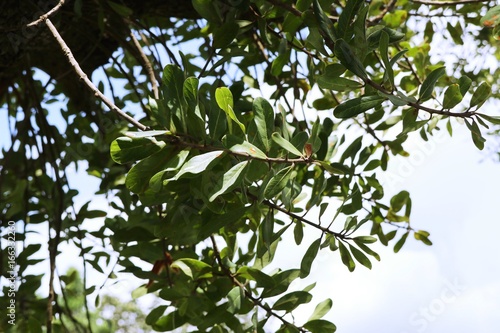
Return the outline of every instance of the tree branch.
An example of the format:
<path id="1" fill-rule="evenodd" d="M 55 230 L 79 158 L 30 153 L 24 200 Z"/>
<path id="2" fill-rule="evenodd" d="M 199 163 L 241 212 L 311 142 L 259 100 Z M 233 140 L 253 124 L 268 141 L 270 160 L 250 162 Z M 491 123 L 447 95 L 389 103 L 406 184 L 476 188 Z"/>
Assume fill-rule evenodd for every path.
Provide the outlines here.
<path id="1" fill-rule="evenodd" d="M 52 9 L 43 15 L 42 15 L 36 20 L 26 25 L 26 27 L 34 27 L 41 23 L 45 21 L 51 16 L 55 13 L 64 5 L 65 1 L 66 0 L 60 0 L 58 4 Z"/>
<path id="2" fill-rule="evenodd" d="M 41 20 L 42 18 L 54 37 L 56 39 L 71 65 L 80 78 L 95 95 L 97 97 L 103 101 L 110 109 L 112 111 L 116 113 L 121 117 L 140 130 L 144 131 L 148 129 L 148 127 L 142 124 L 127 114 L 119 108 L 101 92 L 97 88 L 83 71 L 74 57 L 71 51 L 61 36 L 56 28 L 48 18 L 42 15 Z"/>
<path id="3" fill-rule="evenodd" d="M 219 252 L 215 239 L 212 234 L 210 237 L 212 244 L 215 258 L 218 264 L 221 268 L 225 276 L 226 276 L 231 280 L 233 284 L 237 286 L 243 291 L 245 295 L 254 305 L 259 307 L 265 310 L 268 314 L 277 318 L 286 326 L 293 327 L 299 330 L 299 332 L 307 332 L 306 330 L 291 323 L 275 312 L 268 305 L 263 303 L 259 298 L 254 297 L 250 291 L 246 289 L 244 285 L 239 281 L 236 278 L 229 269 L 229 268 L 224 265 Z"/>
<path id="4" fill-rule="evenodd" d="M 155 99 L 159 99 L 158 85 L 157 82 L 154 72 L 153 67 L 151 63 L 146 55 L 143 51 L 141 46 L 139 42 L 132 31 L 131 30 L 130 35 L 132 40 L 139 53 L 147 74 L 151 82 L 152 86 L 153 94 Z"/>

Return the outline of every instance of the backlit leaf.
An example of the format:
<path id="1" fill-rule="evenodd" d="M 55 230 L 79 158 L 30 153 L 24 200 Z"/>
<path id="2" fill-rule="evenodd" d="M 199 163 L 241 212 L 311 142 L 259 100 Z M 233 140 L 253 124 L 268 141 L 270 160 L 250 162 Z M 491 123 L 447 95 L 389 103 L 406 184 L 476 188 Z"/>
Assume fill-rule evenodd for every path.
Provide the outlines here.
<path id="1" fill-rule="evenodd" d="M 248 164 L 248 161 L 242 161 L 234 166 L 224 174 L 224 176 L 219 181 L 215 188 L 218 190 L 210 196 L 209 201 L 211 202 L 215 200 L 218 196 L 228 192 L 232 188 L 237 185 L 237 184 L 243 177 L 243 172 L 245 168 Z"/>

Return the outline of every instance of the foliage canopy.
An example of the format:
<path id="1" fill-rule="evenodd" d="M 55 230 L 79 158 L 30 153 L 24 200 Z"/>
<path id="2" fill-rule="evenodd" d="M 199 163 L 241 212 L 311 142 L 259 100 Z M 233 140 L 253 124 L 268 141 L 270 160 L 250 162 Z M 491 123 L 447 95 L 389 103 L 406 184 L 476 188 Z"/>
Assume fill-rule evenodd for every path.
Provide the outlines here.
<path id="1" fill-rule="evenodd" d="M 489 98 L 498 98 L 498 70 L 468 63 L 464 45 L 475 45 L 476 54 L 498 55 L 495 39 L 500 36 L 500 8 L 489 1 L 325 0 L 195 0 L 178 5 L 177 12 L 168 11 L 176 1 L 163 1 L 155 12 L 156 1 L 81 1 L 53 2 L 48 8 L 30 1 L 15 5 L 3 16 L 2 60 L 0 96 L 11 137 L 3 147 L 0 173 L 2 230 L 7 230 L 7 221 L 17 222 L 19 288 L 16 292 L 17 321 L 15 328 L 2 318 L 2 330 L 66 332 L 77 326 L 86 331 L 97 330 L 89 316 L 73 316 L 65 294 L 71 292 L 71 275 L 58 275 L 56 268 L 62 246 L 76 246 L 82 259 L 85 308 L 90 297 L 100 296 L 119 273 L 132 275 L 145 282 L 132 296 L 154 293 L 163 303 L 149 313 L 144 321 L 156 331 L 171 331 L 183 326 L 194 332 L 335 332 L 336 326 L 323 318 L 333 306 L 330 299 L 320 301 L 307 321 L 297 323 L 291 314 L 302 305 L 312 302 L 311 285 L 298 291 L 291 282 L 309 276 L 319 251 L 336 251 L 349 272 L 360 266 L 370 267 L 380 258 L 374 249 L 378 242 L 399 252 L 409 236 L 431 246 L 430 234 L 409 223 L 412 204 L 409 192 L 402 190 L 388 196 L 380 177 L 395 156 L 410 156 L 404 145 L 415 132 L 425 141 L 445 128 L 452 135 L 453 127 L 466 125 L 477 148 L 484 149 L 483 129 L 500 121 L 482 109 Z M 301 245 L 308 234 L 316 235 L 293 267 L 275 267 L 274 255 L 286 237 Z M 99 182 L 95 198 L 83 204 L 75 204 L 84 186 L 71 178 L 82 168 Z M 2 240 L 2 262 L 9 262 L 7 232 Z M 42 264 L 49 273 L 48 286 L 42 284 L 42 274 L 32 274 Z M 89 279 L 90 272 L 107 276 L 103 285 L 96 285 Z M 436 43 L 447 44 L 449 53 L 434 50 Z M 30 24 L 53 7 L 55 11 Z M 29 20 L 19 20 L 30 9 Z M 2 264 L 3 279 L 10 275 Z M 106 202 L 106 210 L 94 208 Z"/>

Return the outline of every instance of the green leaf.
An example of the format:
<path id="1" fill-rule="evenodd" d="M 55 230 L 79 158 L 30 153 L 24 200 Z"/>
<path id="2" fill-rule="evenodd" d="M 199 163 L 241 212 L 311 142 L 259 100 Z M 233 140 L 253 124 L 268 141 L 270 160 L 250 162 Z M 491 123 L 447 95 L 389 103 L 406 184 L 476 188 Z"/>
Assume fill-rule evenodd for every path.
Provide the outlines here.
<path id="1" fill-rule="evenodd" d="M 425 244 L 429 246 L 433 244 L 432 243 L 429 239 L 429 233 L 425 231 L 421 230 L 417 230 L 419 231 L 415 231 L 414 235 L 415 239 L 422 241 Z"/>
<path id="2" fill-rule="evenodd" d="M 297 221 L 295 222 L 294 231 L 294 239 L 296 244 L 299 245 L 301 244 L 304 234 L 303 231 L 303 223 L 299 221 Z"/>
<path id="3" fill-rule="evenodd" d="M 322 8 L 319 0 L 313 0 L 313 10 L 321 32 L 321 34 L 330 40 L 327 42 L 335 42 L 337 38 L 336 39 L 335 33 L 335 29 L 331 20 L 325 13 Z"/>
<path id="4" fill-rule="evenodd" d="M 187 131 L 187 127 L 185 117 L 184 103 L 185 101 L 183 96 L 184 72 L 177 66 L 169 64 L 165 66 L 163 73 L 163 96 L 165 105 L 170 115 L 166 119 L 171 119 L 173 123 L 169 124 L 172 128 L 166 127 L 173 132 L 180 130 L 186 133 Z"/>
<path id="5" fill-rule="evenodd" d="M 336 326 L 332 323 L 328 321 L 320 319 L 318 319 L 307 322 L 303 327 L 312 333 L 334 333 L 336 330 Z"/>
<path id="6" fill-rule="evenodd" d="M 372 250 L 361 241 L 354 239 L 354 241 L 359 248 L 364 252 L 372 256 L 377 260 L 380 261 L 380 257 L 377 253 Z"/>
<path id="7" fill-rule="evenodd" d="M 244 296 L 243 290 L 238 286 L 236 286 L 227 294 L 228 302 L 228 309 L 227 307 L 228 312 L 233 314 L 239 311 L 241 307 Z"/>
<path id="8" fill-rule="evenodd" d="M 368 77 L 365 68 L 354 52 L 351 48 L 349 44 L 342 39 L 338 39 L 335 44 L 334 51 L 335 54 L 343 66 L 344 66 L 353 73 L 359 77 L 363 79 L 367 79 Z"/>
<path id="9" fill-rule="evenodd" d="M 355 267 L 355 263 L 349 251 L 341 241 L 338 242 L 339 246 L 339 247 L 341 259 L 344 265 L 348 268 L 350 272 L 354 271 Z"/>
<path id="10" fill-rule="evenodd" d="M 310 245 L 303 258 L 302 257 L 300 272 L 300 277 L 303 278 L 307 277 L 309 274 L 313 263 L 318 253 L 321 244 L 321 240 L 322 239 L 318 238 Z"/>
<path id="11" fill-rule="evenodd" d="M 149 180 L 157 173 L 162 170 L 169 160 L 173 158 L 178 153 L 175 149 L 166 145 L 163 149 L 144 159 L 132 167 L 127 175 L 125 183 L 129 190 L 135 193 L 142 193 L 148 188 Z"/>
<path id="12" fill-rule="evenodd" d="M 179 268 L 184 274 L 190 277 L 195 280 L 202 278 L 208 278 L 212 277 L 212 267 L 206 263 L 199 260 L 194 259 L 190 258 L 184 258 L 177 260 L 172 263 L 171 267 Z"/>
<path id="13" fill-rule="evenodd" d="M 273 306 L 272 309 L 276 311 L 282 311 L 291 312 L 300 305 L 310 302 L 313 296 L 309 293 L 304 291 L 296 291 L 285 295 L 280 298 L 276 302 Z"/>
<path id="14" fill-rule="evenodd" d="M 214 151 L 199 155 L 193 157 L 184 164 L 176 175 L 169 180 L 176 180 L 187 174 L 198 174 L 206 170 L 213 165 L 216 159 L 221 159 L 224 154 L 224 151 Z"/>
<path id="15" fill-rule="evenodd" d="M 126 132 L 125 135 L 133 139 L 143 138 L 147 138 L 156 136 L 167 135 L 171 134 L 171 132 L 170 131 L 160 130 L 150 130 L 152 131 L 136 132 Z"/>
<path id="16" fill-rule="evenodd" d="M 259 97 L 254 100 L 252 105 L 254 114 L 254 120 L 259 138 L 267 151 L 271 150 L 271 136 L 273 131 L 274 117 L 274 112 L 272 107 L 268 101 L 260 97 Z"/>
<path id="17" fill-rule="evenodd" d="M 355 98 L 342 103 L 334 109 L 334 116 L 340 119 L 345 119 L 354 117 L 359 114 L 381 105 L 385 98 L 377 95 L 370 96 L 364 96 Z"/>
<path id="18" fill-rule="evenodd" d="M 314 311 L 310 317 L 309 316 L 308 322 L 315 320 L 320 319 L 330 311 L 332 307 L 332 301 L 331 299 L 327 299 L 317 305 Z"/>
<path id="19" fill-rule="evenodd" d="M 224 174 L 223 178 L 219 180 L 219 181 L 215 188 L 218 190 L 210 196 L 209 201 L 212 202 L 219 196 L 231 190 L 243 177 L 243 172 L 245 168 L 248 164 L 248 161 L 242 161 L 234 166 Z"/>
<path id="20" fill-rule="evenodd" d="M 284 168 L 277 172 L 275 176 L 271 178 L 271 179 L 267 184 L 264 190 L 264 194 L 265 198 L 272 199 L 282 191 L 287 185 L 291 177 L 293 168 L 290 166 L 285 168 Z"/>
<path id="21" fill-rule="evenodd" d="M 369 30 L 367 39 L 369 47 L 369 49 L 373 50 L 378 48 L 380 43 L 380 39 L 383 31 L 389 35 L 389 44 L 399 41 L 405 37 L 405 34 L 395 30 L 389 28 L 384 26 L 376 26 Z"/>
<path id="22" fill-rule="evenodd" d="M 228 117 L 240 126 L 240 127 L 244 134 L 246 131 L 244 124 L 241 123 L 236 116 L 233 109 L 233 96 L 230 90 L 226 87 L 218 87 L 215 94 L 218 106 L 226 113 Z"/>
<path id="23" fill-rule="evenodd" d="M 459 79 L 458 83 L 460 87 L 460 92 L 462 95 L 463 96 L 467 93 L 472 83 L 472 81 L 468 76 L 464 75 Z"/>
<path id="24" fill-rule="evenodd" d="M 385 66 L 384 81 L 385 82 L 388 80 L 391 85 L 391 87 L 394 87 L 394 74 L 392 66 L 389 60 L 389 54 L 388 56 L 389 51 L 388 46 L 389 48 L 389 36 L 386 32 L 382 32 L 381 35 L 379 49 L 380 55 Z"/>
<path id="25" fill-rule="evenodd" d="M 275 286 L 275 282 L 273 278 L 260 270 L 251 267 L 243 266 L 244 267 L 240 267 L 236 273 L 239 276 L 247 279 L 250 280 L 256 281 L 258 287 L 266 288 L 270 288 L 274 286 Z"/>
<path id="26" fill-rule="evenodd" d="M 426 78 L 422 84 L 420 88 L 419 99 L 419 101 L 425 101 L 431 98 L 435 86 L 439 78 L 441 78 L 445 73 L 445 67 L 443 66 L 437 68 L 430 73 Z"/>
<path id="27" fill-rule="evenodd" d="M 500 5 L 493 7 L 489 9 L 485 15 L 481 18 L 480 22 L 483 26 L 488 27 L 494 27 L 499 25 L 500 23 Z"/>
<path id="28" fill-rule="evenodd" d="M 297 156 L 302 156 L 302 153 L 294 146 L 288 141 L 282 137 L 280 133 L 276 132 L 275 131 L 272 135 L 272 137 L 273 141 L 277 143 L 280 146 L 291 153 Z"/>
<path id="29" fill-rule="evenodd" d="M 220 23 L 221 19 L 218 13 L 220 13 L 219 12 L 215 6 L 214 2 L 211 0 L 192 0 L 192 4 L 195 10 L 199 13 L 201 17 L 205 18 L 209 22 L 216 23 Z"/>
<path id="30" fill-rule="evenodd" d="M 355 259 L 364 266 L 371 270 L 372 266 L 372 265 L 370 261 L 367 256 L 363 253 L 361 251 L 350 244 L 348 244 L 351 252 Z"/>
<path id="31" fill-rule="evenodd" d="M 340 14 L 337 26 L 337 36 L 345 40 L 349 40 L 352 35 L 351 23 L 354 19 L 358 12 L 361 6 L 364 2 L 364 0 L 351 0 L 347 1 L 345 6 Z"/>
<path id="32" fill-rule="evenodd" d="M 162 316 L 157 322 L 152 325 L 152 328 L 157 331 L 163 332 L 167 331 L 171 331 L 183 325 L 187 322 L 187 318 L 183 316 L 180 315 L 179 311 L 174 311 L 169 313 L 165 316 Z"/>
<path id="33" fill-rule="evenodd" d="M 409 198 L 409 192 L 407 191 L 402 191 L 392 197 L 390 202 L 391 206 L 391 209 L 395 212 L 399 212 L 404 205 L 408 202 Z"/>
<path id="34" fill-rule="evenodd" d="M 462 101 L 463 97 L 459 84 L 451 84 L 446 90 L 444 94 L 443 103 L 443 108 L 446 109 L 450 109 L 454 107 L 460 103 Z"/>
<path id="35" fill-rule="evenodd" d="M 216 49 L 220 49 L 225 47 L 229 45 L 237 36 L 239 32 L 239 26 L 236 22 L 232 21 L 228 21 L 220 26 L 213 29 L 213 47 Z"/>
<path id="36" fill-rule="evenodd" d="M 233 145 L 233 146 L 228 149 L 233 152 L 242 154 L 246 154 L 249 156 L 262 159 L 267 159 L 267 158 L 266 154 L 262 152 L 259 148 L 247 141 L 243 141 L 242 143 Z"/>
<path id="37" fill-rule="evenodd" d="M 158 321 L 158 320 L 165 312 L 168 307 L 169 306 L 163 305 L 161 306 L 159 306 L 154 309 L 147 315 L 145 320 L 146 324 L 151 325 Z"/>
<path id="38" fill-rule="evenodd" d="M 500 117 L 495 117 L 479 113 L 476 113 L 477 116 L 479 116 L 484 119 L 488 121 L 493 124 L 498 125 L 500 125 Z"/>
<path id="39" fill-rule="evenodd" d="M 265 246 L 269 249 L 274 240 L 274 214 L 273 210 L 269 210 L 269 211 L 264 218 L 262 223 L 261 225 L 262 239 L 264 243 Z"/>
<path id="40" fill-rule="evenodd" d="M 123 164 L 137 161 L 145 158 L 159 151 L 165 146 L 165 142 L 158 141 L 153 138 L 149 137 L 136 139 L 132 139 L 128 137 L 119 137 L 111 143 L 110 149 L 110 153 L 111 157 L 116 163 Z"/>
<path id="41" fill-rule="evenodd" d="M 352 80 L 341 77 L 334 77 L 328 76 L 326 73 L 315 78 L 317 82 L 319 87 L 323 89 L 327 89 L 337 91 L 353 90 L 360 88 L 364 85 L 357 81 Z"/>
<path id="42" fill-rule="evenodd" d="M 397 253 L 398 253 L 406 241 L 407 237 L 408 239 L 409 232 L 409 231 L 405 233 L 395 245 L 394 248 L 394 252 Z"/>
<path id="43" fill-rule="evenodd" d="M 470 108 L 477 106 L 477 108 L 480 108 L 488 98 L 491 94 L 491 86 L 486 82 L 482 82 L 479 86 L 474 92 L 471 98 L 470 104 Z"/>
<path id="44" fill-rule="evenodd" d="M 447 29 L 455 44 L 459 45 L 463 45 L 463 41 L 462 37 L 463 33 L 463 30 L 461 26 L 460 21 L 457 21 L 457 24 L 454 26 L 452 26 L 450 22 L 447 22 Z"/>
<path id="45" fill-rule="evenodd" d="M 471 131 L 471 135 L 473 142 L 479 150 L 485 149 L 484 148 L 484 142 L 486 141 L 482 136 L 481 132 L 478 125 L 477 125 L 476 121 L 472 121 L 472 123 L 470 123 L 465 118 L 465 123 L 469 130 Z"/>

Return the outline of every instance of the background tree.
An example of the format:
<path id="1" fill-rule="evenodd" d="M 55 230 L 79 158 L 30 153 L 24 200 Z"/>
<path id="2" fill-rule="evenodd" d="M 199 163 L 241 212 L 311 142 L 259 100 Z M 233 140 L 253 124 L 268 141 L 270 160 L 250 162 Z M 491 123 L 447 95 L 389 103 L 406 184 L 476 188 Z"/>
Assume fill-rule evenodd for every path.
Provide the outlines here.
<path id="1" fill-rule="evenodd" d="M 0 91 L 10 134 L 4 148 L 0 173 L 2 228 L 10 219 L 17 222 L 18 259 L 20 285 L 16 295 L 17 326 L 1 323 L 6 330 L 37 331 L 44 325 L 47 331 L 71 329 L 56 325 L 66 309 L 77 311 L 68 298 L 60 298 L 68 288 L 55 286 L 69 277 L 58 276 L 56 268 L 61 246 L 68 244 L 78 249 L 83 265 L 83 289 L 86 295 L 99 294 L 107 284 L 95 286 L 89 279 L 91 269 L 114 280 L 116 272 L 131 273 L 145 283 L 135 294 L 153 293 L 165 302 L 150 312 L 144 321 L 158 331 L 168 331 L 183 326 L 201 332 L 264 332 L 278 326 L 280 332 L 334 332 L 336 325 L 320 318 L 331 308 L 331 300 L 322 300 L 307 322 L 295 322 L 292 313 L 299 305 L 311 302 L 310 286 L 300 290 L 288 289 L 292 281 L 308 276 L 318 251 L 337 251 L 350 272 L 359 264 L 371 268 L 373 258 L 380 260 L 373 243 L 390 244 L 397 253 L 410 235 L 430 246 L 429 233 L 410 225 L 411 199 L 405 190 L 388 198 L 378 178 L 395 155 L 409 156 L 404 147 L 411 132 L 418 132 L 423 140 L 445 127 L 451 135 L 453 127 L 465 123 L 477 148 L 485 147 L 480 129 L 500 120 L 479 110 L 489 97 L 497 98 L 497 69 L 481 70 L 481 63 L 470 62 L 471 54 L 498 54 L 493 38 L 498 37 L 498 7 L 491 1 L 439 1 L 219 0 L 170 1 L 81 1 L 3 1 L 2 16 Z M 282 239 L 292 234 L 298 246 L 307 232 L 315 237 L 296 266 L 267 270 Z M 91 202 L 75 206 L 78 190 L 72 180 L 73 169 L 83 169 L 100 182 L 96 200 L 107 200 L 109 211 L 94 210 Z M 435 39 L 450 45 L 446 53 L 429 55 Z M 48 267 L 48 285 L 41 285 L 42 274 L 32 274 L 36 265 Z M 86 221 L 106 217 L 97 228 Z M 84 307 L 88 319 L 92 310 L 87 298 Z M 48 298 L 40 300 L 35 294 L 41 289 Z M 478 46 L 474 49 L 456 47 L 464 44 Z M 45 239 L 31 235 L 41 231 Z M 6 263 L 7 250 L 1 256 Z"/>

